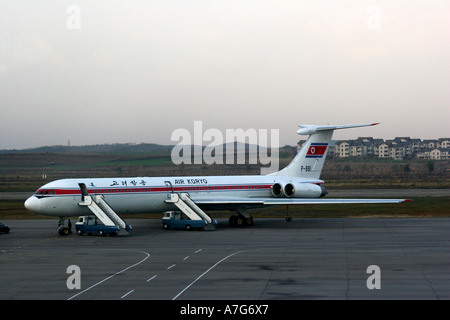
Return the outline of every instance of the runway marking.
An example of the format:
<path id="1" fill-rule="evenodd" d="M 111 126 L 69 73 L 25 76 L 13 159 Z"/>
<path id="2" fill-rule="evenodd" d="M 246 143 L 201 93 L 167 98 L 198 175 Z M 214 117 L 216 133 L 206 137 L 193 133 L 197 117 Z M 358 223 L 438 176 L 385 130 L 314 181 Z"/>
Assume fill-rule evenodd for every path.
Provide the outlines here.
<path id="1" fill-rule="evenodd" d="M 172 300 L 175 300 L 188 289 L 200 279 L 210 271 L 213 269 L 222 262 L 235 255 L 244 252 L 248 250 L 243 250 L 231 254 L 220 260 L 218 262 L 208 269 L 198 277 L 186 287 L 181 291 L 174 297 L 173 296 Z"/>
<path id="2" fill-rule="evenodd" d="M 121 299 L 125 298 L 125 297 L 134 291 L 135 290 L 132 290 L 130 291 L 121 297 Z"/>
<path id="3" fill-rule="evenodd" d="M 147 256 L 146 257 L 140 261 L 116 273 L 108 277 L 80 292 L 67 299 L 68 300 L 70 300 L 84 293 L 102 283 L 114 277 L 115 276 L 120 274 L 140 264 L 146 260 L 150 257 L 150 254 L 146 252 L 142 251 L 131 250 L 127 250 L 127 251 L 131 251 L 143 253 Z M 121 249 L 116 249 L 119 250 L 123 250 Z"/>
<path id="4" fill-rule="evenodd" d="M 154 276 L 148 279 L 147 282 L 151 281 L 152 280 L 158 276 L 156 275 L 154 275 Z"/>
<path id="5" fill-rule="evenodd" d="M 165 270 L 168 270 L 174 267 L 175 266 L 177 265 L 175 264 L 172 265 L 166 268 L 168 269 Z"/>
<path id="6" fill-rule="evenodd" d="M 199 250 L 195 251 L 195 254 L 203 250 L 201 249 L 197 249 Z"/>
<path id="7" fill-rule="evenodd" d="M 186 256 L 183 260 L 187 260 L 190 256 Z"/>

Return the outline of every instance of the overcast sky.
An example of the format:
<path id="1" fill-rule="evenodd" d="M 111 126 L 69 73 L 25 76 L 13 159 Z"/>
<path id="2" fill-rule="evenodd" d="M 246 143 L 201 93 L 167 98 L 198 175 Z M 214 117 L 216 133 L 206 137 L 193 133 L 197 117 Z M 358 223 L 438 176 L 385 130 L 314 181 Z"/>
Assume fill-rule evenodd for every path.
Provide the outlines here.
<path id="1" fill-rule="evenodd" d="M 0 149 L 23 148 L 70 143 L 76 145 L 129 142 L 171 144 L 171 133 L 179 127 L 193 131 L 194 121 L 203 120 L 203 129 L 214 128 L 221 130 L 237 128 L 280 129 L 280 144 L 294 145 L 300 137 L 295 133 L 299 124 L 340 124 L 381 122 L 375 127 L 337 131 L 334 139 L 348 139 L 366 136 L 389 139 L 399 136 L 433 138 L 450 137 L 450 1 L 426 0 L 405 0 L 387 1 L 367 0 L 343 1 L 223 0 L 99 1 L 1 0 L 0 8 Z"/>

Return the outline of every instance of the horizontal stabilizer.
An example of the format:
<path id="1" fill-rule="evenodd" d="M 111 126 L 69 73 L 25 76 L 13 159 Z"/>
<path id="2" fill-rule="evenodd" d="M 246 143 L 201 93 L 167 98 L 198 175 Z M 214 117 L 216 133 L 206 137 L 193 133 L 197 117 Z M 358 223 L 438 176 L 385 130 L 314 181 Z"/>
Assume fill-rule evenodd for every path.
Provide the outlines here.
<path id="1" fill-rule="evenodd" d="M 353 128 L 371 126 L 377 125 L 379 123 L 372 123 L 371 124 L 367 124 L 345 125 L 301 125 L 298 127 L 302 128 L 296 132 L 300 135 L 310 135 L 316 133 L 320 131 L 325 131 L 342 129 Z"/>

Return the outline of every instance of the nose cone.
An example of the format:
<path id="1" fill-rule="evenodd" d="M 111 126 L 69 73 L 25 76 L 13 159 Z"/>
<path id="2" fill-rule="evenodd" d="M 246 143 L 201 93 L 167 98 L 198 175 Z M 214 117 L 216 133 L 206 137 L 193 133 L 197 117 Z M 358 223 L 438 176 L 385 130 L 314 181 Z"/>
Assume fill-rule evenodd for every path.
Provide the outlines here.
<path id="1" fill-rule="evenodd" d="M 26 209 L 33 212 L 39 212 L 41 208 L 41 203 L 39 199 L 34 196 L 32 196 L 26 200 L 24 204 Z"/>

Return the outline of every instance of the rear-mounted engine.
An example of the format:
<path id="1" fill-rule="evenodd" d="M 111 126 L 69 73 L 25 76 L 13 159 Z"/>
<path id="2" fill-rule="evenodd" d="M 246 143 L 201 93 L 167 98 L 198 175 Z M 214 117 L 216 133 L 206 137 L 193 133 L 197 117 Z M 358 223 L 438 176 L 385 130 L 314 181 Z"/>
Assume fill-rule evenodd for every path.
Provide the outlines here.
<path id="1" fill-rule="evenodd" d="M 329 192 L 323 187 L 315 184 L 309 183 L 287 183 L 283 189 L 284 193 L 287 197 L 302 198 L 316 198 L 323 197 Z"/>
<path id="2" fill-rule="evenodd" d="M 279 183 L 275 183 L 271 188 L 271 192 L 274 197 L 278 197 L 283 196 L 283 186 Z"/>

